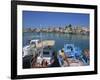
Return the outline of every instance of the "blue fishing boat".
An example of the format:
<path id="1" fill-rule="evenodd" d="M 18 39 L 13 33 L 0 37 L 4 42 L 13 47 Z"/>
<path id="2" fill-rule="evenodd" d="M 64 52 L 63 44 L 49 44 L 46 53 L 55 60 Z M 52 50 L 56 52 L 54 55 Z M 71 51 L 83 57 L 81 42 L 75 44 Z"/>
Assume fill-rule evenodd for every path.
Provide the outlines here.
<path id="1" fill-rule="evenodd" d="M 65 44 L 64 47 L 64 53 L 69 57 L 76 58 L 76 59 L 81 55 L 82 51 L 79 47 L 75 47 L 74 44 Z"/>
<path id="2" fill-rule="evenodd" d="M 61 50 L 59 50 L 58 55 L 59 56 L 57 56 L 61 67 L 62 66 L 66 66 L 64 67 L 69 66 L 82 66 L 90 64 L 89 63 L 89 59 L 84 55 L 82 54 L 84 54 L 80 48 L 75 46 L 74 44 L 65 44 L 63 49 Z"/>

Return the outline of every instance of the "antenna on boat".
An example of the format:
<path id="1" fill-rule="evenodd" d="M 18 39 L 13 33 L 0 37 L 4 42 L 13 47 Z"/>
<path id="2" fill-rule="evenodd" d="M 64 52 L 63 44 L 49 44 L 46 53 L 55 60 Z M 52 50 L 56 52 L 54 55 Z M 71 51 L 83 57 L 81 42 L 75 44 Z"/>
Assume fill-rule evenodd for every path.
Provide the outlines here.
<path id="1" fill-rule="evenodd" d="M 43 45 L 42 34 L 41 29 L 40 31 L 40 38 L 42 45 L 42 47 L 41 51 L 42 49 L 41 56 L 42 58 L 43 56 Z M 41 25 L 40 23 L 40 28 L 42 28 Z"/>

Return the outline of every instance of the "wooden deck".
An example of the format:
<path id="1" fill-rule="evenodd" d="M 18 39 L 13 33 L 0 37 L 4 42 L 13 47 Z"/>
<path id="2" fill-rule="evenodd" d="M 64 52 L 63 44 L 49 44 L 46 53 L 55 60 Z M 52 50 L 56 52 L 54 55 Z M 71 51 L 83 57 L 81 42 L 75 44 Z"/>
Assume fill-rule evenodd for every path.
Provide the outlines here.
<path id="1" fill-rule="evenodd" d="M 75 60 L 71 58 L 68 58 L 69 65 L 70 66 L 83 66 L 84 65 L 82 61 L 75 59 Z M 68 65 L 68 63 L 65 61 L 64 60 L 64 65 L 62 66 L 67 67 Z"/>

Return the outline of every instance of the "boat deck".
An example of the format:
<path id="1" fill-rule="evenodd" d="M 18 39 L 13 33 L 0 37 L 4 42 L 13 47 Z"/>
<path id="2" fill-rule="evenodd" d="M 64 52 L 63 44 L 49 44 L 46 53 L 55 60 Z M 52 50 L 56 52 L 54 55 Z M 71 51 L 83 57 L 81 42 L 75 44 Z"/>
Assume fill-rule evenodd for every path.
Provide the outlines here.
<path id="1" fill-rule="evenodd" d="M 37 48 L 50 46 L 54 46 L 55 42 L 54 40 L 44 40 L 37 45 L 36 46 Z"/>
<path id="2" fill-rule="evenodd" d="M 70 58 L 68 58 L 69 65 L 70 66 L 83 66 L 84 65 L 82 61 Z M 67 67 L 68 65 L 68 63 L 65 61 L 64 60 L 64 65 L 62 66 Z"/>

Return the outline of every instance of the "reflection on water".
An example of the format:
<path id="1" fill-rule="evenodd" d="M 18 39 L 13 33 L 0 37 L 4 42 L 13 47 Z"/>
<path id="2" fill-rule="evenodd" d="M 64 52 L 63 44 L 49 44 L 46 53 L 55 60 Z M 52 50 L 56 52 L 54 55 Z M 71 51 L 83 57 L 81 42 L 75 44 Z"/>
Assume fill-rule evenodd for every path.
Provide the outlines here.
<path id="1" fill-rule="evenodd" d="M 56 33 L 42 33 L 42 37 L 43 41 L 45 39 L 51 39 L 55 40 L 55 44 L 54 49 L 57 51 L 63 48 L 64 46 L 64 44 L 74 44 L 76 46 L 82 48 L 80 49 L 88 48 L 89 50 L 89 35 L 84 35 L 76 34 L 78 35 L 74 34 L 70 34 Z M 23 34 L 23 46 L 28 45 L 26 44 L 30 41 L 28 40 L 36 39 L 40 39 L 41 37 L 40 38 L 40 33 L 35 33 L 37 32 L 34 33 L 30 32 L 32 33 L 27 32 Z"/>

